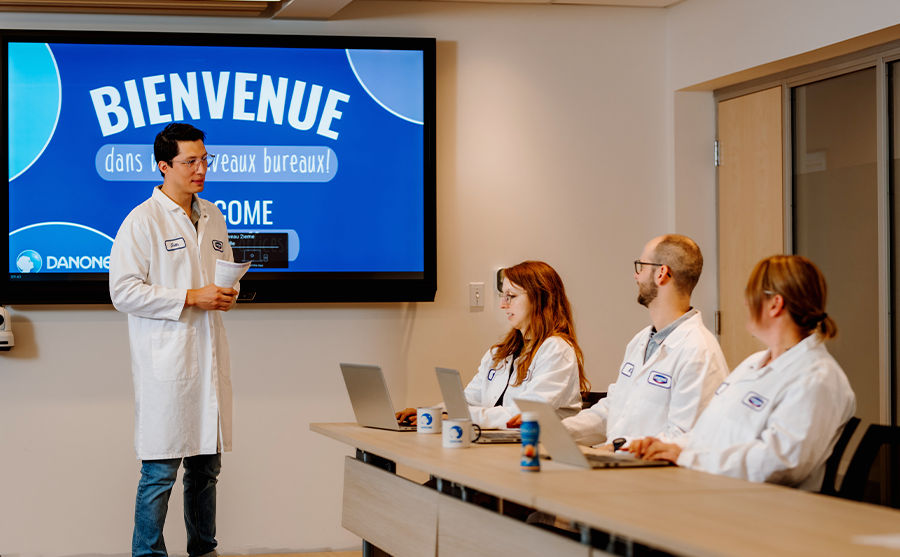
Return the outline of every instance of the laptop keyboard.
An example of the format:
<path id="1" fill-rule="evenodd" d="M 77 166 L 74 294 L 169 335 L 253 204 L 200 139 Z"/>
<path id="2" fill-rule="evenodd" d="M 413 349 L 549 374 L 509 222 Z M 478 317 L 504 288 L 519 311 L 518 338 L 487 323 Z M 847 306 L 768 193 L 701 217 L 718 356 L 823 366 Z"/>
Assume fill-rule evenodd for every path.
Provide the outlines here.
<path id="1" fill-rule="evenodd" d="M 585 455 L 589 462 L 608 463 L 619 463 L 631 460 L 634 460 L 634 458 L 629 456 L 621 455 L 614 455 L 610 454 L 606 455 L 587 453 Z"/>

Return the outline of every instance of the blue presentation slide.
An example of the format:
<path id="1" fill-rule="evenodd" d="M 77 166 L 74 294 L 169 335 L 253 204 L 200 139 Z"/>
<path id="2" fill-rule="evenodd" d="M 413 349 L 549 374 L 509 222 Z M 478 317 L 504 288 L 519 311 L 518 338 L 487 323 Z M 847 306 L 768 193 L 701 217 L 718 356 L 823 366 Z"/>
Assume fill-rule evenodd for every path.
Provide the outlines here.
<path id="1" fill-rule="evenodd" d="M 423 223 L 423 55 L 421 51 L 195 46 L 55 44 L 24 43 L 9 44 L 9 268 L 14 278 L 30 273 L 106 273 L 111 245 L 122 220 L 163 181 L 153 156 L 153 137 L 168 123 L 184 120 L 207 133 L 206 150 L 216 156 L 208 169 L 203 198 L 215 203 L 225 215 L 237 261 L 253 261 L 251 272 L 422 272 L 424 268 Z"/>

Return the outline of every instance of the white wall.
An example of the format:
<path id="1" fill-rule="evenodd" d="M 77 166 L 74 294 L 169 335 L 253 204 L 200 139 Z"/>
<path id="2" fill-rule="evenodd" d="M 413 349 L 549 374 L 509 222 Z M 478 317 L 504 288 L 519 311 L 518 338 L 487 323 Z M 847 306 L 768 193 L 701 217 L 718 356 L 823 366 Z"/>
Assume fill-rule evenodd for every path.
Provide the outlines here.
<path id="1" fill-rule="evenodd" d="M 813 50 L 900 23 L 900 3 L 895 0 L 687 0 L 668 9 L 669 40 L 667 48 L 671 90 L 677 90 L 739 71 Z"/>
<path id="2" fill-rule="evenodd" d="M 434 365 L 456 366 L 469 377 L 482 353 L 505 329 L 493 297 L 484 312 L 470 313 L 466 305 L 467 282 L 484 281 L 490 287 L 496 268 L 530 258 L 546 259 L 560 271 L 569 289 L 590 377 L 600 391 L 614 378 L 625 342 L 647 319 L 635 300 L 631 263 L 649 237 L 669 230 L 673 222 L 667 179 L 665 80 L 665 11 L 576 7 L 363 2 L 346 8 L 333 22 L 302 22 L 3 14 L 4 27 L 431 36 L 438 38 L 438 296 L 433 304 L 240 306 L 225 316 L 232 348 L 235 395 L 235 451 L 225 456 L 219 491 L 219 536 L 223 552 L 296 551 L 355 547 L 359 540 L 340 528 L 341 456 L 349 452 L 338 443 L 308 432 L 309 422 L 353 419 L 336 365 L 343 359 L 383 364 L 398 406 L 437 400 Z M 129 550 L 134 491 L 139 473 L 132 449 L 132 391 L 124 316 L 107 307 L 13 307 L 17 346 L 0 360 L 0 555 L 126 554 Z M 177 491 L 169 515 L 167 538 L 172 552 L 183 552 L 184 536 Z"/>

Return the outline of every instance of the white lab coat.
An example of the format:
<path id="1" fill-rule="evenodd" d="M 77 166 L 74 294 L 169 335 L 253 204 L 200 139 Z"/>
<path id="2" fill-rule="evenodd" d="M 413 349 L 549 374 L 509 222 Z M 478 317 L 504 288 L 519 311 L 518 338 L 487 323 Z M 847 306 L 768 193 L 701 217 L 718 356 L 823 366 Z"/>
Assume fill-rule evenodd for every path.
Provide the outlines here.
<path id="1" fill-rule="evenodd" d="M 673 441 L 684 447 L 676 463 L 682 466 L 757 482 L 777 483 L 814 491 L 821 487 L 826 462 L 843 427 L 856 410 L 855 396 L 844 373 L 816 334 L 812 334 L 764 367 L 759 365 L 768 355 L 768 351 L 758 352 L 745 359 L 718 388 L 715 395 L 691 432 Z"/>
<path id="2" fill-rule="evenodd" d="M 214 282 L 216 259 L 233 260 L 224 218 L 213 203 L 199 199 L 200 219 L 196 230 L 185 212 L 157 187 L 149 199 L 131 211 L 120 227 L 111 251 L 109 284 L 112 301 L 118 311 L 127 312 L 135 396 L 135 447 L 138 459 L 145 460 L 185 457 L 231 450 L 232 416 L 232 394 L 229 353 L 221 312 L 185 307 L 186 289 L 199 288 Z"/>
<path id="3" fill-rule="evenodd" d="M 728 372 L 728 367 L 719 345 L 713 334 L 704 326 L 701 314 L 697 312 L 678 326 L 668 335 L 655 353 L 644 364 L 644 356 L 652 327 L 643 328 L 629 343 L 616 382 L 608 387 L 608 395 L 593 406 L 562 422 L 578 442 L 585 444 L 605 443 L 621 436 L 629 440 L 646 436 L 656 436 L 668 439 L 681 435 L 690 429 Z"/>
<path id="4" fill-rule="evenodd" d="M 544 401 L 552 405 L 561 417 L 573 415 L 581 408 L 581 399 L 577 358 L 573 347 L 561 337 L 551 336 L 540 345 L 535 353 L 525 378 L 520 385 L 514 387 L 515 377 L 510 378 L 512 357 L 507 357 L 494 368 L 493 363 L 493 350 L 489 350 L 483 357 L 477 373 L 465 388 L 465 395 L 473 422 L 487 429 L 505 428 L 507 421 L 520 412 L 513 398 L 526 398 Z M 508 382 L 510 383 L 504 395 L 502 406 L 495 406 Z"/>

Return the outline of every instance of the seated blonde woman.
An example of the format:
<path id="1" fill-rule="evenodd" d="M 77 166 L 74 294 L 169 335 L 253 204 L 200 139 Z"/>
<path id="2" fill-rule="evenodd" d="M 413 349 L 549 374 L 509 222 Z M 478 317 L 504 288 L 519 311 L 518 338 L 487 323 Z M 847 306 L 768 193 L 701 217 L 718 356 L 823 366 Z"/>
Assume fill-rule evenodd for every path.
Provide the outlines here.
<path id="1" fill-rule="evenodd" d="M 749 312 L 747 330 L 768 348 L 745 359 L 723 382 L 691 431 L 684 435 L 668 441 L 650 437 L 632 442 L 628 449 L 641 458 L 667 460 L 688 468 L 759 482 L 772 482 L 814 491 L 821 486 L 826 461 L 844 425 L 855 411 L 855 396 L 842 369 L 826 349 L 824 341 L 836 335 L 836 323 L 825 313 L 826 283 L 821 271 L 803 256 L 778 255 L 762 260 L 755 266 L 744 292 Z"/>

